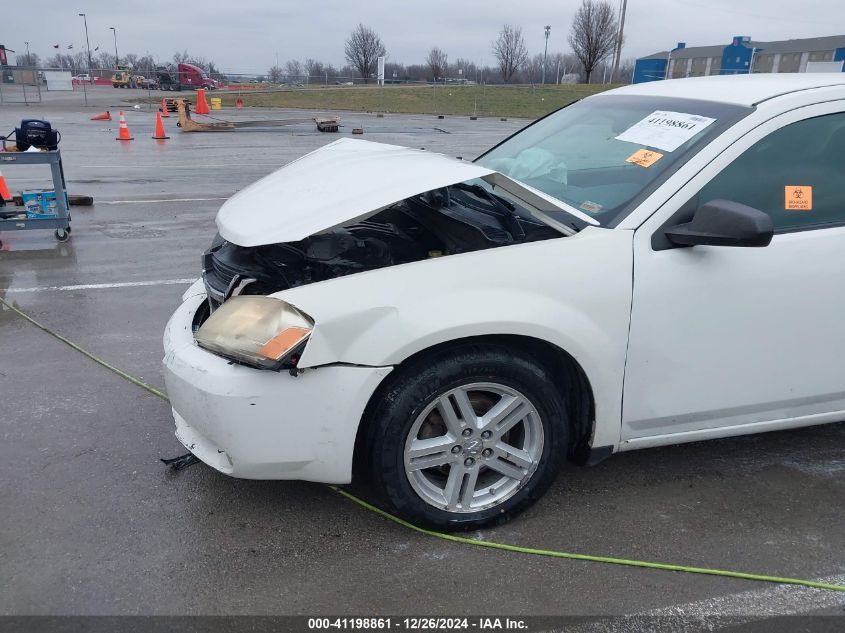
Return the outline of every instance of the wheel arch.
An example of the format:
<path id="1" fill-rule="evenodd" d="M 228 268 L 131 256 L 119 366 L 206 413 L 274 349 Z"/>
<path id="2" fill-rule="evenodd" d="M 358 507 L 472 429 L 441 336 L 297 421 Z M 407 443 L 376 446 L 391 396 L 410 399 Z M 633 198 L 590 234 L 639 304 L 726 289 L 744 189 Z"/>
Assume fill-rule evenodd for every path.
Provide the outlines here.
<path id="1" fill-rule="evenodd" d="M 482 335 L 455 339 L 439 343 L 414 353 L 401 361 L 371 395 L 359 421 L 354 447 L 353 460 L 353 475 L 359 476 L 364 472 L 363 463 L 373 426 L 371 422 L 374 410 L 383 395 L 391 386 L 404 368 L 424 360 L 428 357 L 448 349 L 469 346 L 483 346 L 504 347 L 514 350 L 526 351 L 547 368 L 557 379 L 555 383 L 563 399 L 569 419 L 571 438 L 568 454 L 569 459 L 579 464 L 587 463 L 590 456 L 590 446 L 595 424 L 595 400 L 592 386 L 586 373 L 578 361 L 565 350 L 546 340 L 523 335 L 502 334 L 498 335 Z"/>

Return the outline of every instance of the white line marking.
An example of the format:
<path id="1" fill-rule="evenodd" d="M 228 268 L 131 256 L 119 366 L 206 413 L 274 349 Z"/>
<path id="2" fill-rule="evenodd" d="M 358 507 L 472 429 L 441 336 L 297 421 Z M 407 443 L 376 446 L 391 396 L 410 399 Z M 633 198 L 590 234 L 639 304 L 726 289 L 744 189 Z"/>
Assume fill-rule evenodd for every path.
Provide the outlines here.
<path id="1" fill-rule="evenodd" d="M 764 589 L 751 590 L 678 605 L 659 608 L 645 612 L 648 616 L 684 615 L 691 616 L 717 615 L 724 616 L 755 616 L 772 617 L 786 615 L 792 615 L 845 604 L 845 594 L 833 591 L 783 584 Z M 845 584 L 845 574 L 814 579 L 818 582 L 841 585 Z"/>
<path id="2" fill-rule="evenodd" d="M 176 202 L 212 201 L 227 200 L 227 197 L 211 197 L 207 198 L 185 198 L 163 199 L 139 200 L 119 200 L 95 201 L 95 204 L 107 205 L 124 204 L 146 204 Z"/>
<path id="3" fill-rule="evenodd" d="M 680 604 L 668 606 L 622 616 L 611 622 L 593 623 L 566 629 L 572 633 L 650 633 L 657 628 L 666 633 L 685 633 L 692 630 L 702 630 L 715 631 L 726 627 L 738 625 L 738 621 L 753 621 L 782 616 L 805 614 L 824 609 L 845 605 L 845 594 L 832 591 L 784 584 L 762 589 L 751 590 Z M 815 581 L 833 584 L 845 584 L 845 574 L 814 579 Z"/>
<path id="4" fill-rule="evenodd" d="M 195 282 L 198 278 L 183 278 L 179 279 L 155 280 L 148 281 L 130 282 L 122 282 L 105 284 L 90 284 L 58 286 L 20 288 L 10 288 L 5 292 L 10 293 L 29 293 L 45 291 L 65 291 L 99 289 L 106 289 L 149 286 L 168 285 L 191 284 Z"/>

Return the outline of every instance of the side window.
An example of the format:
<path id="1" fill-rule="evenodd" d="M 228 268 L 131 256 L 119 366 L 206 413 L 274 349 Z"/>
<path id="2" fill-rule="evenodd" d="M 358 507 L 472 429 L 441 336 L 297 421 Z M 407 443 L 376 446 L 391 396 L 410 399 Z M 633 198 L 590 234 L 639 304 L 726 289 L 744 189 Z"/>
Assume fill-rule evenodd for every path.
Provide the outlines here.
<path id="1" fill-rule="evenodd" d="M 775 131 L 751 147 L 715 177 L 698 193 L 696 204 L 701 205 L 715 199 L 725 199 L 741 203 L 763 211 L 771 216 L 776 232 L 796 230 L 831 224 L 845 224 L 845 113 L 837 113 L 799 121 Z"/>

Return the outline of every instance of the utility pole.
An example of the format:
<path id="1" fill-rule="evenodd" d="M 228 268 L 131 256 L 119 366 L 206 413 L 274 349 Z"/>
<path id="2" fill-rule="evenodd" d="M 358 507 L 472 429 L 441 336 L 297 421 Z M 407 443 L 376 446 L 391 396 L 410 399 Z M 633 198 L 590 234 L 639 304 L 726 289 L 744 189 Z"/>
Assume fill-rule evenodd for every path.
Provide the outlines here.
<path id="1" fill-rule="evenodd" d="M 541 77 L 541 84 L 545 84 L 546 61 L 547 57 L 548 41 L 550 33 L 551 27 L 549 24 L 544 27 L 545 35 L 545 44 L 543 60 L 543 64 Z"/>
<path id="2" fill-rule="evenodd" d="M 623 42 L 623 36 L 625 16 L 626 14 L 627 0 L 622 0 L 622 7 L 620 17 L 619 27 L 617 37 L 616 49 L 613 70 L 611 74 L 611 84 L 618 78 L 618 73 Z"/>
<path id="3" fill-rule="evenodd" d="M 113 32 L 114 37 L 115 55 L 115 67 L 116 69 L 119 64 L 119 60 L 117 44 L 116 35 L 116 28 L 114 27 L 109 27 Z"/>

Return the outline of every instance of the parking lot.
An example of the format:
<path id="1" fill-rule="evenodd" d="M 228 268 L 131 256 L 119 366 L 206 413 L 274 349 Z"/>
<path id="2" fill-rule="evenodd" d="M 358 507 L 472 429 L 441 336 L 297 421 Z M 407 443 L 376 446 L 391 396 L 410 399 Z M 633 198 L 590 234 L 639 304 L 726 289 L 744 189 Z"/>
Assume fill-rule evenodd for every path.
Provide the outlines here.
<path id="1" fill-rule="evenodd" d="M 845 612 L 845 594 L 734 579 L 532 556 L 444 542 L 391 523 L 318 484 L 235 480 L 201 464 L 173 474 L 158 459 L 182 454 L 168 404 L 100 366 L 8 310 L 0 310 L 0 508 L 0 614 L 381 614 L 646 615 L 709 614 L 751 617 Z M 165 120 L 170 140 L 153 141 L 154 111 L 117 103 L 126 93 L 92 88 L 88 109 L 75 100 L 47 100 L 39 106 L 2 106 L 0 128 L 7 131 L 26 117 L 46 118 L 62 132 L 61 148 L 70 193 L 94 195 L 94 207 L 73 207 L 73 237 L 60 245 L 50 231 L 0 232 L 0 297 L 107 362 L 162 390 L 161 331 L 190 281 L 198 277 L 201 254 L 215 234 L 214 215 L 223 201 L 241 188 L 307 152 L 363 127 L 364 138 L 471 158 L 525 125 L 528 121 L 340 112 L 340 134 L 321 134 L 311 125 L 216 134 L 181 134 L 173 117 Z M 591 468 L 565 467 L 546 497 L 512 523 L 469 536 L 529 547 L 845 583 L 845 423 L 619 454 Z M 18 167 L 3 170 L 11 189 L 48 187 L 47 171 Z M 109 106 L 123 106 L 134 142 L 117 143 L 117 107 L 111 107 L 112 123 L 88 120 Z M 304 115 L 297 111 L 231 109 L 219 116 L 275 119 Z"/>

